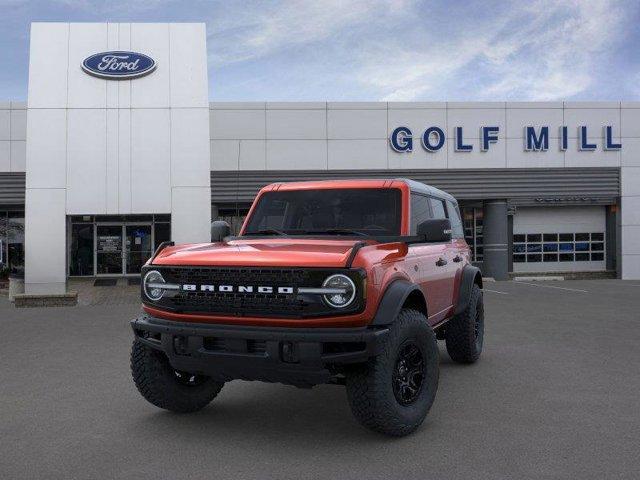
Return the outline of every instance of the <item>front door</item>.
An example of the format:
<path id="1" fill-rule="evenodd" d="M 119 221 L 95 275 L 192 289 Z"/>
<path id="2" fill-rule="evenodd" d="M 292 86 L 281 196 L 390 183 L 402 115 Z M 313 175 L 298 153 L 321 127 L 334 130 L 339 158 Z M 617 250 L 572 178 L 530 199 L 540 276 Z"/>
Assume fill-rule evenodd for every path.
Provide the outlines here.
<path id="1" fill-rule="evenodd" d="M 96 243 L 95 256 L 96 274 L 104 276 L 134 275 L 139 274 L 143 265 L 153 255 L 153 247 L 152 224 L 96 224 Z"/>
<path id="2" fill-rule="evenodd" d="M 123 229 L 122 225 L 96 225 L 96 275 L 122 275 L 124 271 L 123 268 Z"/>
<path id="3" fill-rule="evenodd" d="M 125 225 L 125 270 L 126 274 L 139 274 L 144 263 L 152 256 L 153 250 L 152 236 L 151 232 L 152 230 L 151 225 Z"/>

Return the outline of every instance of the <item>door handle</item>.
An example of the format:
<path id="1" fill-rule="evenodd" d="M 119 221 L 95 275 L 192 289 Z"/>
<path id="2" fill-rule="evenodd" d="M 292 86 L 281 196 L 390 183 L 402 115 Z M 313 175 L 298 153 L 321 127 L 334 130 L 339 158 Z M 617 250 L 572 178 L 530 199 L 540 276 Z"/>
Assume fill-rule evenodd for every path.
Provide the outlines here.
<path id="1" fill-rule="evenodd" d="M 461 262 L 462 261 L 462 257 L 458 255 L 456 255 L 453 259 L 454 262 L 457 263 Z"/>
<path id="2" fill-rule="evenodd" d="M 436 262 L 436 266 L 445 266 L 448 262 L 447 260 L 441 257 Z"/>

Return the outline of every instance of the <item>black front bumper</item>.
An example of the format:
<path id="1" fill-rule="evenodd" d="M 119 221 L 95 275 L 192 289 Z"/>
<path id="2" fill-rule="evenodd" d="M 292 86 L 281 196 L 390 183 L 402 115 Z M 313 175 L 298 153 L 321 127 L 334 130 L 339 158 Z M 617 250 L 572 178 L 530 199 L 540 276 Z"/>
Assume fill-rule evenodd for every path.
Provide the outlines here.
<path id="1" fill-rule="evenodd" d="M 388 334 L 388 329 L 367 327 L 351 328 L 291 328 L 187 323 L 164 320 L 144 314 L 130 322 L 137 340 L 150 347 L 164 352 L 175 369 L 210 376 L 221 381 L 237 379 L 277 382 L 301 386 L 308 386 L 331 382 L 340 372 L 341 366 L 363 362 L 379 354 L 381 340 Z"/>

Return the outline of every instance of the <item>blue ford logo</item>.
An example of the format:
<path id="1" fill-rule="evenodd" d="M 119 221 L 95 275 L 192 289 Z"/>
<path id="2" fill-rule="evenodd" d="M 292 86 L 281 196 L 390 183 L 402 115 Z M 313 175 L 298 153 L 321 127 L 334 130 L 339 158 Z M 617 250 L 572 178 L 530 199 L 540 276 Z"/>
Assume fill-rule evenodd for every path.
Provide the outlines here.
<path id="1" fill-rule="evenodd" d="M 156 67 L 156 63 L 153 59 L 146 55 L 134 52 L 120 51 L 112 51 L 94 54 L 88 57 L 82 62 L 82 67 L 85 72 L 94 76 L 107 79 L 130 79 L 140 77 L 152 72 Z"/>

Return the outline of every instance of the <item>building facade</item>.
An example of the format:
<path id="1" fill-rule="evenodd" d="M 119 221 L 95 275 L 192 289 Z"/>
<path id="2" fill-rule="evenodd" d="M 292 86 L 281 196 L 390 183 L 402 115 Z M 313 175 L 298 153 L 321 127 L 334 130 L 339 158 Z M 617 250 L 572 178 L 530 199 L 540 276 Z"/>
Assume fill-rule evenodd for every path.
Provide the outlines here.
<path id="1" fill-rule="evenodd" d="M 0 103 L 0 236 L 3 265 L 11 270 L 25 269 L 27 293 L 61 293 L 69 276 L 134 275 L 160 241 L 206 242 L 211 218 L 224 218 L 237 230 L 257 190 L 268 183 L 308 179 L 406 177 L 434 185 L 455 195 L 460 202 L 466 236 L 475 260 L 487 275 L 505 279 L 510 272 L 602 272 L 628 279 L 640 279 L 640 102 L 284 102 L 209 103 L 205 27 L 201 24 L 32 24 L 28 101 Z M 116 59 L 133 53 L 152 60 L 147 74 L 114 79 L 108 69 L 120 74 L 143 64 Z M 92 73 L 89 58 L 98 54 L 97 71 Z"/>

